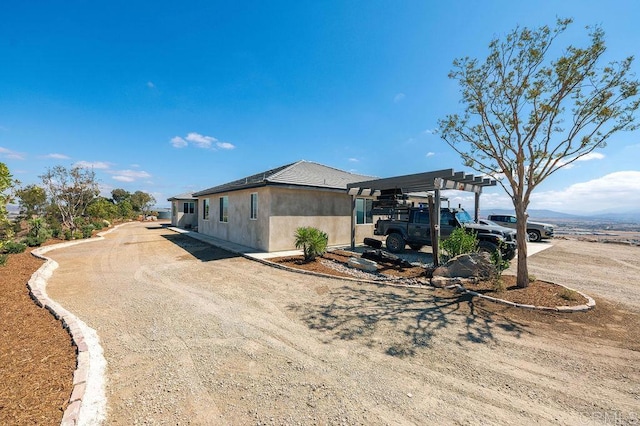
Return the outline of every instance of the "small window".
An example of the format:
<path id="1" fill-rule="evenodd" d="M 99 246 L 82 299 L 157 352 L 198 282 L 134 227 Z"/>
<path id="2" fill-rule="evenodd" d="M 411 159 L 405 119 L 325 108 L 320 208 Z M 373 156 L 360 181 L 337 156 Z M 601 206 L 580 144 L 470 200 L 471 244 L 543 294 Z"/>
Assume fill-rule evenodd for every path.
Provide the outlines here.
<path id="1" fill-rule="evenodd" d="M 256 193 L 251 193 L 250 204 L 250 219 L 257 219 L 258 207 L 258 194 Z"/>
<path id="2" fill-rule="evenodd" d="M 356 198 L 356 224 L 369 224 L 373 223 L 372 208 L 372 204 L 373 200 L 371 199 L 360 198 Z"/>
<path id="3" fill-rule="evenodd" d="M 172 216 L 175 217 L 177 213 L 177 207 L 176 202 L 173 202 L 171 206 L 172 206 Z"/>
<path id="4" fill-rule="evenodd" d="M 194 212 L 195 207 L 195 203 L 193 202 L 184 202 L 183 207 L 183 213 L 186 214 L 193 214 Z"/>
<path id="5" fill-rule="evenodd" d="M 219 221 L 222 222 L 228 222 L 228 196 L 224 196 L 219 198 Z"/>
<path id="6" fill-rule="evenodd" d="M 202 204 L 203 214 L 203 219 L 205 220 L 209 220 L 209 215 L 210 201 L 208 198 L 203 200 L 203 206 Z"/>

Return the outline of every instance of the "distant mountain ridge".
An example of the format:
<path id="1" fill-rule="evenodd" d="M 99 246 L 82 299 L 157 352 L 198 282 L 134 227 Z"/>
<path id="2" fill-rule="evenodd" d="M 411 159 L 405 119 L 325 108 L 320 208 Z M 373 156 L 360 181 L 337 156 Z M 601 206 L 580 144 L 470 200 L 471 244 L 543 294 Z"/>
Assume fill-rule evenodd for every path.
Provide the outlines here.
<path id="1" fill-rule="evenodd" d="M 640 223 L 640 210 L 636 211 L 622 212 L 611 212 L 593 213 L 582 215 L 564 213 L 551 210 L 541 209 L 532 209 L 528 211 L 531 220 L 537 220 L 552 219 L 556 220 L 561 219 L 572 220 L 586 220 L 609 221 L 635 223 Z M 481 217 L 485 217 L 490 214 L 515 214 L 514 209 L 486 209 L 481 213 Z"/>

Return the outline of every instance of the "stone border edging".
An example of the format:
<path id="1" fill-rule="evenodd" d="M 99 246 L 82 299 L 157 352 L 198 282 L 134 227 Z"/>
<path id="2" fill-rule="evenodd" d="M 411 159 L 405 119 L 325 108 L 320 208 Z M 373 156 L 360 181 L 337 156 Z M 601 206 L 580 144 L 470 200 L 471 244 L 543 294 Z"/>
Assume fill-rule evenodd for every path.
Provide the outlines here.
<path id="1" fill-rule="evenodd" d="M 69 334 L 77 349 L 77 359 L 76 368 L 73 375 L 73 387 L 68 405 L 63 414 L 61 426 L 90 425 L 99 425 L 104 421 L 105 415 L 106 398 L 104 394 L 104 372 L 106 364 L 97 333 L 73 314 L 51 299 L 46 292 L 46 287 L 48 280 L 58 266 L 57 262 L 43 255 L 50 251 L 75 245 L 104 239 L 103 236 L 131 222 L 127 222 L 116 226 L 106 231 L 98 233 L 96 238 L 85 239 L 51 245 L 37 248 L 31 251 L 32 256 L 45 260 L 44 264 L 32 275 L 27 284 L 30 296 L 36 305 L 47 309 L 56 319 L 61 321 L 63 327 Z"/>
<path id="2" fill-rule="evenodd" d="M 493 302 L 502 304 L 513 307 L 535 310 L 572 313 L 575 312 L 584 312 L 593 309 L 596 305 L 595 299 L 577 290 L 568 287 L 561 284 L 553 283 L 555 285 L 577 293 L 587 300 L 587 304 L 572 306 L 561 306 L 551 307 L 530 305 L 513 302 L 489 296 L 467 289 L 461 285 L 457 285 L 463 293 L 469 294 L 473 296 L 482 298 Z"/>

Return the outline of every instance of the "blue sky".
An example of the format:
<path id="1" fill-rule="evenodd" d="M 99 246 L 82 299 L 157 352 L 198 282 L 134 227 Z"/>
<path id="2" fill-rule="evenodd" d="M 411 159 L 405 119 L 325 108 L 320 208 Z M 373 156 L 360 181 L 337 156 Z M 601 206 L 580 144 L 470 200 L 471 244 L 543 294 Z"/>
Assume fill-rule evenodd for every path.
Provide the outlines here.
<path id="1" fill-rule="evenodd" d="M 448 168 L 473 173 L 434 132 L 438 119 L 460 110 L 458 85 L 446 76 L 454 59 L 465 56 L 486 58 L 488 41 L 518 26 L 554 25 L 556 17 L 572 17 L 575 21 L 558 45 L 589 43 L 585 26 L 599 24 L 606 31 L 607 59 L 618 60 L 640 53 L 639 1 L 422 1 L 254 1 L 223 2 L 41 1 L 3 2 L 0 6 L 0 159 L 23 184 L 40 183 L 39 176 L 52 166 L 88 165 L 95 169 L 105 196 L 115 187 L 152 193 L 162 207 L 169 196 L 202 189 L 302 159 L 362 174 L 384 177 Z M 552 176 L 539 187 L 529 208 L 546 208 L 566 212 L 595 212 L 612 208 L 627 210 L 640 209 L 640 131 L 617 134 L 594 156 Z M 483 193 L 481 210 L 511 206 L 510 201 L 499 187 Z M 455 202 L 472 207 L 471 198 L 457 193 L 449 194 Z"/>

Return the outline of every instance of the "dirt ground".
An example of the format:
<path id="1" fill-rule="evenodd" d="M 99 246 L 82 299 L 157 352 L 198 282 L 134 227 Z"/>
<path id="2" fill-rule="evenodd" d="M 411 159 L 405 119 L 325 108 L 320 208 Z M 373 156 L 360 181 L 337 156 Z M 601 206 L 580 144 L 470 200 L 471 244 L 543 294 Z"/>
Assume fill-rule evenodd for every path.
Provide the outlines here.
<path id="1" fill-rule="evenodd" d="M 105 240 L 49 252 L 60 265 L 49 283 L 48 294 L 99 332 L 107 362 L 108 424 L 489 424 L 631 424 L 640 417 L 640 247 L 557 239 L 552 247 L 529 258 L 530 271 L 540 279 L 560 282 L 595 297 L 598 306 L 591 312 L 568 314 L 546 313 L 510 308 L 442 290 L 391 287 L 291 273 L 241 258 L 155 225 L 136 224 L 109 234 Z M 0 424 L 34 424 L 18 411 L 5 408 L 16 403 L 3 387 Z M 64 331 L 57 344 L 74 352 Z M 20 312 L 32 301 L 10 301 Z M 28 329 L 31 320 L 2 328 Z M 40 349 L 41 359 L 51 353 L 51 342 Z M 50 317 L 50 330 L 60 326 Z"/>

